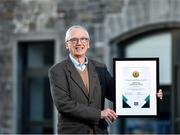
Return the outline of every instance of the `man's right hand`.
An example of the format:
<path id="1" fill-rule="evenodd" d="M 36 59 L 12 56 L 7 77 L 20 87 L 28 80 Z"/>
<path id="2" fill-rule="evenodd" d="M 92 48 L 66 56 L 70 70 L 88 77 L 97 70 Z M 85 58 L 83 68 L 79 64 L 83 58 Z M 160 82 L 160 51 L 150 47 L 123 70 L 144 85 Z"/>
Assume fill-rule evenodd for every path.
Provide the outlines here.
<path id="1" fill-rule="evenodd" d="M 115 112 L 111 109 L 107 108 L 107 109 L 101 111 L 101 119 L 105 119 L 107 121 L 105 122 L 112 123 L 115 119 L 116 121 L 117 116 Z"/>

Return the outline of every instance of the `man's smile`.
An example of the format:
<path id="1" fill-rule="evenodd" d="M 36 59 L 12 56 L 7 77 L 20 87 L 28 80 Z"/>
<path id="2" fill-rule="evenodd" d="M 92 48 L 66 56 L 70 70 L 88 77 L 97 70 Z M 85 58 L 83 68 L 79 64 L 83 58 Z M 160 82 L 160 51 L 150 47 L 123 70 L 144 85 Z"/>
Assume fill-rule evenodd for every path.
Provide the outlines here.
<path id="1" fill-rule="evenodd" d="M 83 46 L 79 46 L 75 47 L 75 48 L 77 52 L 81 52 L 84 48 Z"/>

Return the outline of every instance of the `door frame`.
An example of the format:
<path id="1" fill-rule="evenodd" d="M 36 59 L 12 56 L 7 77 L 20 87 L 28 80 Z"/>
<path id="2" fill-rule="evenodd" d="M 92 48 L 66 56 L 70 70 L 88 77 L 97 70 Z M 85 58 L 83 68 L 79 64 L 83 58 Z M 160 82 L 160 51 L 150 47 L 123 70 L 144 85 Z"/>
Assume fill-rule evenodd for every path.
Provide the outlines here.
<path id="1" fill-rule="evenodd" d="M 178 73 L 176 72 L 177 65 L 180 70 L 180 59 L 177 59 L 178 53 L 179 55 L 178 51 L 180 50 L 178 42 L 179 42 L 180 24 L 179 22 L 173 22 L 167 23 L 169 22 L 165 22 L 161 23 L 157 23 L 143 26 L 135 28 L 119 35 L 120 36 L 115 37 L 109 41 L 110 49 L 109 51 L 114 48 L 119 51 L 123 51 L 121 50 L 124 49 L 124 44 L 127 44 L 129 38 L 133 40 L 145 34 L 151 33 L 168 31 L 171 32 L 172 36 L 172 76 L 172 83 L 171 94 L 170 105 L 173 106 L 175 105 L 177 98 L 176 89 L 177 91 L 178 86 L 178 82 L 176 74 Z M 172 133 L 180 132 L 180 127 L 177 126 L 180 121 L 179 119 L 179 115 L 177 118 L 176 115 L 176 111 L 172 108 L 170 113 L 171 129 L 170 129 Z M 120 50 L 117 46 L 119 46 L 119 45 L 123 48 Z M 116 56 L 116 57 L 120 57 L 117 53 Z M 165 96 L 167 95 L 165 92 Z M 120 42 L 122 44 L 119 44 Z M 176 103 L 179 104 L 180 104 L 180 103 Z"/>
<path id="2" fill-rule="evenodd" d="M 12 70 L 13 76 L 13 100 L 12 98 L 13 102 L 13 125 L 12 133 L 17 133 L 18 131 L 17 122 L 18 124 L 18 98 L 18 87 L 17 89 L 18 83 L 17 85 L 18 81 L 16 80 L 18 80 L 17 76 L 18 76 L 17 70 L 18 54 L 18 44 L 19 42 L 38 41 L 43 41 L 50 40 L 54 41 L 54 63 L 58 63 L 63 57 L 62 55 L 61 48 L 59 47 L 63 46 L 60 44 L 62 43 L 60 38 L 60 34 L 57 32 L 45 32 L 47 33 L 41 32 L 31 32 L 27 33 L 18 33 L 14 34 L 11 40 L 11 42 L 13 46 L 12 52 L 13 60 L 13 66 Z M 54 126 L 54 133 L 56 133 L 57 129 L 57 111 L 54 106 L 53 122 L 54 120 L 53 128 Z"/>

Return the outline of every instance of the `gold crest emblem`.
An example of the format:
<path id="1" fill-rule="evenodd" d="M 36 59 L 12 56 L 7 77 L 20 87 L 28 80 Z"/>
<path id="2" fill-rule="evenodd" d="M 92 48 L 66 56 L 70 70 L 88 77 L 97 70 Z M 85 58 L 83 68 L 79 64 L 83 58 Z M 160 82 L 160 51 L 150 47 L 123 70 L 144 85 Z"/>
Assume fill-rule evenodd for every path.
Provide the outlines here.
<path id="1" fill-rule="evenodd" d="M 134 71 L 132 74 L 134 78 L 135 76 L 135 78 L 139 77 L 139 72 L 138 71 Z"/>

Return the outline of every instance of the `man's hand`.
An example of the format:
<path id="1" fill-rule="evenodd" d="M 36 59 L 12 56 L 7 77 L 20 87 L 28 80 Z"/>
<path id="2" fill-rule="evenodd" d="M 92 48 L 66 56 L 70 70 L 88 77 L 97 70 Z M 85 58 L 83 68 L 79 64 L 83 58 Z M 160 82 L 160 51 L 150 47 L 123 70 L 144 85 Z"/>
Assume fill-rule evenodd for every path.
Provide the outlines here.
<path id="1" fill-rule="evenodd" d="M 101 112 L 101 119 L 105 119 L 106 121 L 107 122 L 111 124 L 115 119 L 116 121 L 117 116 L 115 112 L 111 109 L 108 108 L 102 111 Z"/>
<path id="2" fill-rule="evenodd" d="M 159 89 L 158 94 L 157 92 L 157 97 L 161 99 L 162 101 L 163 95 L 162 89 Z"/>

